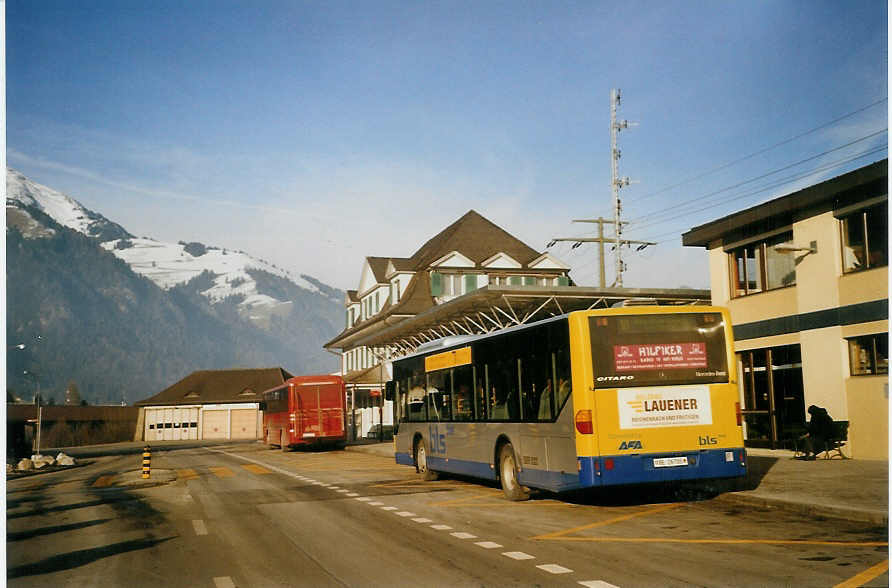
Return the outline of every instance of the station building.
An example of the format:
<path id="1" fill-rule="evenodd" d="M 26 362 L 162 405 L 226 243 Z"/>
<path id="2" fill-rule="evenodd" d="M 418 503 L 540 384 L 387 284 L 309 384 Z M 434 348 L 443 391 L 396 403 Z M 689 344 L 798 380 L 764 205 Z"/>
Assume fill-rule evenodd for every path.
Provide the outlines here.
<path id="1" fill-rule="evenodd" d="M 888 460 L 888 159 L 884 160 L 691 229 L 683 234 L 683 245 L 703 247 L 708 251 L 712 304 L 729 307 L 733 323 L 746 441 L 750 447 L 788 448 L 792 438 L 802 433 L 808 405 L 825 407 L 835 421 L 849 421 L 847 453 L 856 458 Z"/>
<path id="2" fill-rule="evenodd" d="M 141 409 L 137 425 L 137 440 L 154 441 L 159 440 L 222 439 L 259 439 L 262 433 L 262 413 L 260 409 L 260 402 L 263 391 L 280 385 L 293 376 L 282 368 L 263 368 L 203 371 L 194 372 L 154 396 L 135 403 Z"/>
<path id="3" fill-rule="evenodd" d="M 344 330 L 325 345 L 326 349 L 341 353 L 341 373 L 348 387 L 348 428 L 351 438 L 376 436 L 392 426 L 392 406 L 382 395 L 384 383 L 391 379 L 390 360 L 410 353 L 423 344 L 449 336 L 481 334 L 585 308 L 603 308 L 622 300 L 633 298 L 645 299 L 652 303 L 708 304 L 709 292 L 702 290 L 680 289 L 592 288 L 575 286 L 569 276 L 570 267 L 550 253 L 535 250 L 472 209 L 425 243 L 410 257 L 366 257 L 357 290 L 348 291 L 345 300 L 346 322 Z"/>

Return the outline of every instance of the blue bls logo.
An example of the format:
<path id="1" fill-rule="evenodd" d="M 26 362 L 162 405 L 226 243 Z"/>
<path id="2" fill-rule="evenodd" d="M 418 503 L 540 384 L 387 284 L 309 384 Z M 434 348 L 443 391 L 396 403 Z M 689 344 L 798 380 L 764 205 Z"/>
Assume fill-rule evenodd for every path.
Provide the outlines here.
<path id="1" fill-rule="evenodd" d="M 643 449 L 642 444 L 640 440 L 633 440 L 627 442 L 623 441 L 619 447 L 619 451 L 620 450 Z"/>

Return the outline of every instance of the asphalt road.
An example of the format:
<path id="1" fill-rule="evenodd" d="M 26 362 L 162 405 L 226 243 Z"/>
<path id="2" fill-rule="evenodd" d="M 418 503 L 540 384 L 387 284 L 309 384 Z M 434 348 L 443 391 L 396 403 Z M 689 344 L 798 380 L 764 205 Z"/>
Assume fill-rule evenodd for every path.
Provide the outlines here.
<path id="1" fill-rule="evenodd" d="M 435 482 L 421 482 L 410 468 L 395 465 L 389 458 L 354 452 L 282 452 L 254 444 L 163 451 L 153 455 L 152 467 L 176 471 L 176 482 L 140 489 L 109 486 L 120 474 L 140 469 L 136 456 L 95 457 L 91 464 L 68 471 L 10 480 L 7 485 L 7 578 L 10 586 L 390 586 L 785 586 L 888 585 L 886 529 L 857 524 L 806 519 L 782 512 L 735 509 L 691 488 L 631 490 L 570 497 L 539 495 L 524 503 L 506 502 L 497 487 L 455 477 Z"/>

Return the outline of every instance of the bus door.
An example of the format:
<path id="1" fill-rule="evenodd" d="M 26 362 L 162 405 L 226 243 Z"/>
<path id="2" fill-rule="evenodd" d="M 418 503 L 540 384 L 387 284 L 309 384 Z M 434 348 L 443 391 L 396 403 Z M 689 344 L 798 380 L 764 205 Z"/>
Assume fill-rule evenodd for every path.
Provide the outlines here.
<path id="1" fill-rule="evenodd" d="M 428 427 L 427 436 L 430 456 L 447 460 L 447 451 L 449 443 L 448 435 L 449 433 L 448 426 L 451 419 L 451 398 L 452 386 L 451 369 L 442 369 L 427 373 L 426 384 L 426 403 L 428 419 Z"/>
<path id="2" fill-rule="evenodd" d="M 318 383 L 301 385 L 299 395 L 301 399 L 301 425 L 300 430 L 302 438 L 309 439 L 322 436 L 322 415 L 320 401 L 320 387 Z"/>
<path id="3" fill-rule="evenodd" d="M 446 426 L 447 456 L 451 463 L 451 468 L 457 468 L 465 473 L 462 468 L 472 467 L 470 463 L 485 463 L 488 474 L 489 455 L 491 448 L 480 442 L 476 434 L 477 428 L 474 422 L 475 418 L 474 375 L 474 367 L 469 364 L 449 369 L 451 384 L 449 398 L 449 422 Z M 480 396 L 484 392 L 481 387 Z"/>
<path id="4" fill-rule="evenodd" d="M 320 411 L 321 416 L 320 431 L 323 436 L 336 436 L 343 435 L 344 431 L 343 422 L 343 412 L 341 408 L 343 400 L 343 393 L 341 387 L 336 383 L 327 383 L 318 386 L 318 402 L 321 408 Z"/>

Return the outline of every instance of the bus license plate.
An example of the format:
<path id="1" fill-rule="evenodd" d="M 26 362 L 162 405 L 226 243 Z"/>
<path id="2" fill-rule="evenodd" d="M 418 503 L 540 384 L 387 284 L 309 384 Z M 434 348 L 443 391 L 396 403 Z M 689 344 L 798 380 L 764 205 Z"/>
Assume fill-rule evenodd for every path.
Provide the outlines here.
<path id="1" fill-rule="evenodd" d="M 655 468 L 666 467 L 688 466 L 688 460 L 687 456 L 681 456 L 679 457 L 655 458 L 654 457 L 653 464 Z"/>

